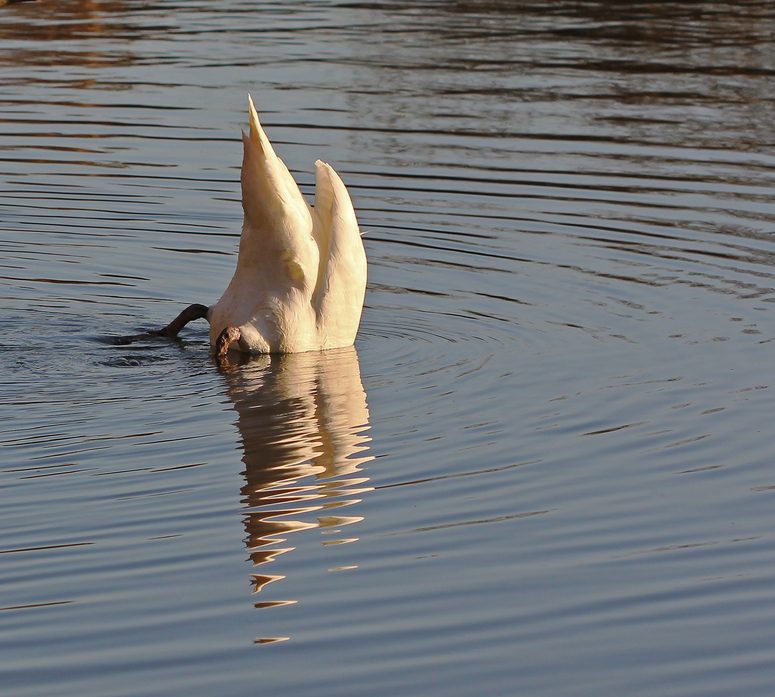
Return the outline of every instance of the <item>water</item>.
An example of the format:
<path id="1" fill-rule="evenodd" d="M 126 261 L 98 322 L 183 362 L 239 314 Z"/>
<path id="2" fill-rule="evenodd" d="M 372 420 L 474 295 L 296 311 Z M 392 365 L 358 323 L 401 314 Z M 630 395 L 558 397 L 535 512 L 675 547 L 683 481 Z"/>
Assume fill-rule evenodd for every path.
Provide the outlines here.
<path id="1" fill-rule="evenodd" d="M 0 8 L 0 376 L 3 394 L 0 427 L 0 683 L 8 696 L 128 695 L 508 695 L 770 695 L 774 679 L 775 553 L 771 435 L 775 203 L 773 10 L 768 3 L 394 2 L 45 2 Z M 238 177 L 248 92 L 252 93 L 270 137 L 308 195 L 316 157 L 334 164 L 350 188 L 365 236 L 371 279 L 356 349 L 217 367 L 208 356 L 206 324 L 192 323 L 177 341 L 150 338 L 119 346 L 112 339 L 163 325 L 189 302 L 215 302 L 233 273 L 241 217 Z"/>

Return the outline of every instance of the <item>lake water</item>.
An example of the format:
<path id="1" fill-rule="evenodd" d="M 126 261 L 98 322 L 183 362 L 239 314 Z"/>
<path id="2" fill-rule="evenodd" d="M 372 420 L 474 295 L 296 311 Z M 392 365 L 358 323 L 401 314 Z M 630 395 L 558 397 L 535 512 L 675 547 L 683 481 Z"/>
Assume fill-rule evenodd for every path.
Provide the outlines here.
<path id="1" fill-rule="evenodd" d="M 775 682 L 775 477 L 772 418 L 775 407 L 775 8 L 768 2 L 421 1 L 417 2 L 48 0 L 0 7 L 0 683 L 4 697 L 135 696 L 437 697 L 770 696 Z M 249 92 L 277 149 L 309 195 L 315 158 L 331 162 L 349 186 L 365 237 L 371 277 L 356 349 L 217 365 L 209 358 L 206 322 L 191 323 L 177 341 L 148 338 L 123 345 L 114 339 L 164 325 L 188 304 L 216 302 L 234 269 L 241 220 L 239 171 Z"/>

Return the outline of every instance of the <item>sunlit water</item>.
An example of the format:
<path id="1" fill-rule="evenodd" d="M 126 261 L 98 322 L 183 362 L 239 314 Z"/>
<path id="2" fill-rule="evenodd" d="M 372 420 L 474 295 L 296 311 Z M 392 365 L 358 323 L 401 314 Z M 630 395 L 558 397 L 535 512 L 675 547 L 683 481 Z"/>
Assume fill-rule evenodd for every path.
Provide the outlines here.
<path id="1" fill-rule="evenodd" d="M 774 12 L 769 3 L 395 2 L 172 2 L 47 0 L 0 7 L 0 386 L 0 683 L 3 696 L 137 695 L 440 696 L 771 695 L 775 676 L 775 471 L 773 467 L 775 245 Z M 191 324 L 177 341 L 147 338 L 124 345 L 113 340 L 164 324 L 189 302 L 215 302 L 233 273 L 241 218 L 238 178 L 249 91 L 280 154 L 311 195 L 315 158 L 334 164 L 352 192 L 369 256 L 370 282 L 356 349 L 217 366 L 209 357 L 206 323 Z"/>

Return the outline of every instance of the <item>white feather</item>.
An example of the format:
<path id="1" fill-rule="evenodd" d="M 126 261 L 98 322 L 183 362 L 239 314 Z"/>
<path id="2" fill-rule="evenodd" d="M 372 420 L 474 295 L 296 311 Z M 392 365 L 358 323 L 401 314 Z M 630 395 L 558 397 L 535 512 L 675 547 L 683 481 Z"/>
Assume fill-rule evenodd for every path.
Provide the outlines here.
<path id="1" fill-rule="evenodd" d="M 276 155 L 260 124 L 253 102 L 249 97 L 250 133 L 243 136 L 244 154 L 241 179 L 244 219 L 235 274 L 223 296 L 208 312 L 211 345 L 227 326 L 239 328 L 240 340 L 233 348 L 252 353 L 288 353 L 344 347 L 354 344 L 364 302 L 367 273 L 366 257 L 352 202 L 344 184 L 332 167 L 320 161 L 316 162 L 315 208 L 310 207 L 285 165 Z"/>

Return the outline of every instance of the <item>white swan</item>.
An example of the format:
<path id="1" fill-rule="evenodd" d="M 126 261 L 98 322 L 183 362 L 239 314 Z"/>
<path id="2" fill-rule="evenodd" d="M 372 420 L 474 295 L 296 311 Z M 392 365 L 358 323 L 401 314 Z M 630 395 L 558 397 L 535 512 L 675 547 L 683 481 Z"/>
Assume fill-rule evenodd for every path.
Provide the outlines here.
<path id="1" fill-rule="evenodd" d="M 252 100 L 249 95 L 250 135 L 243 134 L 244 152 L 241 181 L 244 216 L 237 267 L 228 288 L 214 306 L 193 305 L 186 309 L 169 325 L 155 333 L 174 337 L 192 319 L 206 318 L 210 324 L 210 341 L 216 355 L 223 356 L 230 350 L 261 354 L 290 353 L 345 347 L 354 344 L 364 302 L 367 273 L 366 256 L 352 203 L 344 184 L 332 167 L 321 161 L 316 162 L 315 207 L 310 207 L 284 163 L 278 158 L 261 126 Z"/>

